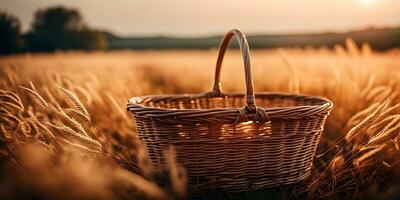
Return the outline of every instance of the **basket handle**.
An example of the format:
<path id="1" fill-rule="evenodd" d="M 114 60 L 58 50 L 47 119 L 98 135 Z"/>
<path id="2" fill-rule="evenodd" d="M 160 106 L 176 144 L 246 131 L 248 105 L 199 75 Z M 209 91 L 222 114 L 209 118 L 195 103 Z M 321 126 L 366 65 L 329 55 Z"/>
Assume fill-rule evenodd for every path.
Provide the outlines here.
<path id="1" fill-rule="evenodd" d="M 224 38 L 220 44 L 219 52 L 217 62 L 216 64 L 215 77 L 212 93 L 217 96 L 222 95 L 221 89 L 220 76 L 221 67 L 226 50 L 233 36 L 236 36 L 242 55 L 244 63 L 245 78 L 246 84 L 246 108 L 252 112 L 256 111 L 255 100 L 253 85 L 253 81 L 251 69 L 249 50 L 248 42 L 244 34 L 240 31 L 236 29 L 232 29 L 234 30 L 229 31 Z"/>

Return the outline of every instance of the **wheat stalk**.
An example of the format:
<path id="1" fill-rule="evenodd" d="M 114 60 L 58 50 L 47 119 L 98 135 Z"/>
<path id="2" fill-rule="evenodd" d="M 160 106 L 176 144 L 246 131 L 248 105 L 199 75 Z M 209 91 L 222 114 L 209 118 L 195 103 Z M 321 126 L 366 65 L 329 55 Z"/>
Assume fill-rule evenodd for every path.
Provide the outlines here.
<path id="1" fill-rule="evenodd" d="M 372 90 L 375 83 L 376 76 L 373 74 L 368 80 L 368 81 L 364 88 L 361 92 L 361 98 L 362 96 L 365 100 L 366 97 L 370 92 Z"/>
<path id="2" fill-rule="evenodd" d="M 52 93 L 50 91 L 48 87 L 46 86 L 44 86 L 43 89 L 45 93 L 50 100 L 51 103 L 55 106 L 56 110 L 62 110 L 60 105 L 56 100 Z"/>
<path id="3" fill-rule="evenodd" d="M 117 102 L 113 96 L 109 93 L 106 93 L 107 98 L 110 100 L 112 104 L 115 108 L 122 118 L 126 118 L 126 112 L 123 111 L 121 107 Z"/>
<path id="4" fill-rule="evenodd" d="M 347 50 L 349 55 L 355 56 L 359 56 L 360 54 L 360 52 L 358 48 L 356 43 L 355 42 L 352 38 L 346 38 L 345 42 Z"/>
<path id="5" fill-rule="evenodd" d="M 349 119 L 346 125 L 346 128 L 344 129 L 348 129 L 349 127 L 353 127 L 354 125 L 358 123 L 364 118 L 369 115 L 372 111 L 377 110 L 375 109 L 379 107 L 379 103 L 374 103 L 367 108 L 359 112 L 358 112 Z"/>
<path id="6" fill-rule="evenodd" d="M 389 87 L 385 86 L 378 86 L 369 91 L 367 95 L 366 94 L 365 99 L 366 101 L 370 101 L 372 100 L 380 94 L 384 93 L 385 91 L 386 93 L 389 92 L 390 94 L 391 90 Z"/>
<path id="7" fill-rule="evenodd" d="M 87 104 L 91 104 L 92 100 L 88 91 L 82 87 L 78 86 L 74 86 L 74 89 L 82 94 L 83 94 L 84 98 L 85 97 Z"/>
<path id="8" fill-rule="evenodd" d="M 31 118 L 36 124 L 40 129 L 44 130 L 44 135 L 43 132 L 41 132 L 42 134 L 49 138 L 55 139 L 55 137 L 51 131 L 39 121 L 31 111 L 28 111 L 28 112 L 31 117 Z"/>
<path id="9" fill-rule="evenodd" d="M 389 116 L 384 119 L 379 121 L 379 117 L 372 126 L 368 128 L 368 132 L 372 134 L 373 133 L 377 130 L 381 130 L 389 123 L 400 116 L 400 114 L 396 115 L 393 115 Z"/>
<path id="10" fill-rule="evenodd" d="M 65 143 L 67 145 L 73 149 L 74 149 L 88 153 L 95 154 L 101 153 L 100 151 L 87 148 L 86 146 L 81 145 L 77 143 L 73 143 L 63 138 L 56 138 L 57 142 L 59 142 L 63 144 L 64 147 Z"/>
<path id="11" fill-rule="evenodd" d="M 17 104 L 5 101 L 0 101 L 0 105 L 3 107 L 11 107 L 16 109 L 22 112 L 24 111 L 24 108 L 22 108 Z"/>
<path id="12" fill-rule="evenodd" d="M 3 124 L 0 124 L 0 139 L 3 141 L 10 141 L 12 138 L 11 134 L 5 129 Z"/>
<path id="13" fill-rule="evenodd" d="M 372 125 L 372 124 L 377 118 L 379 114 L 387 105 L 389 101 L 385 101 L 384 103 L 379 106 L 369 115 L 363 120 L 355 126 L 349 130 L 345 136 L 346 141 L 349 141 L 356 137 L 360 132 L 360 131 L 365 129 Z"/>
<path id="14" fill-rule="evenodd" d="M 398 116 L 397 116 L 389 123 L 384 127 L 382 131 L 381 131 L 370 139 L 367 144 L 367 146 L 372 146 L 383 143 L 389 140 L 389 138 L 394 138 L 395 136 L 400 134 L 400 117 Z"/>
<path id="15" fill-rule="evenodd" d="M 366 153 L 363 154 L 358 158 L 353 161 L 353 165 L 358 166 L 360 166 L 360 163 L 363 162 L 372 156 L 380 152 L 381 152 L 382 149 L 386 147 L 386 144 L 383 144 L 378 147 L 371 150 Z"/>
<path id="16" fill-rule="evenodd" d="M 85 137 L 81 135 L 69 127 L 64 125 L 63 124 L 59 126 L 51 123 L 50 122 L 46 122 L 47 125 L 59 131 L 66 133 L 67 135 L 68 136 L 78 141 L 86 146 L 91 149 L 100 150 L 101 152 L 102 148 L 102 145 L 98 142 L 88 137 Z"/>
<path id="17" fill-rule="evenodd" d="M 21 108 L 19 110 L 23 111 L 24 109 L 24 107 L 20 98 L 19 97 L 19 96 L 12 92 L 8 91 L 1 90 L 1 92 L 0 97 L 3 98 L 7 99 L 11 101 L 16 105 L 17 105 Z"/>
<path id="18" fill-rule="evenodd" d="M 381 121 L 390 115 L 395 114 L 397 115 L 400 114 L 400 103 L 397 104 L 387 109 L 383 112 L 382 113 L 377 119 L 376 122 L 380 122 Z"/>
<path id="19" fill-rule="evenodd" d="M 47 103 L 40 94 L 37 94 L 39 93 L 35 90 L 30 89 L 26 87 L 20 86 L 18 86 L 28 92 L 31 96 L 39 102 L 40 102 L 41 105 L 45 107 L 48 107 L 48 104 Z"/>
<path id="20" fill-rule="evenodd" d="M 75 127 L 79 134 L 85 137 L 89 137 L 88 135 L 80 123 L 78 122 L 73 118 L 67 115 L 65 112 L 61 111 L 62 112 L 58 112 L 59 115 L 63 117 L 67 121 Z"/>
<path id="21" fill-rule="evenodd" d="M 295 93 L 300 93 L 300 82 L 297 74 L 293 66 L 293 65 L 290 61 L 284 49 L 280 49 L 280 51 L 279 51 L 284 62 L 291 75 L 290 78 L 293 79 L 292 84 L 292 91 Z"/>
<path id="22" fill-rule="evenodd" d="M 63 110 L 65 110 L 65 112 L 74 114 L 80 117 L 86 121 L 90 123 L 92 121 L 90 121 L 91 119 L 86 115 L 80 111 L 75 109 L 68 108 Z"/>
<path id="23" fill-rule="evenodd" d="M 3 120 L 8 121 L 5 119 L 11 119 L 9 120 L 13 121 L 18 124 L 19 123 L 22 121 L 14 115 L 10 113 L 7 109 L 3 108 L 0 108 L 0 113 L 4 113 L 2 114 L 2 118 L 0 118 L 0 120 Z"/>
<path id="24" fill-rule="evenodd" d="M 74 103 L 78 110 L 82 113 L 89 119 L 90 119 L 90 115 L 89 114 L 83 105 L 75 95 L 70 91 L 66 89 L 65 89 L 59 85 L 57 85 L 60 90 Z"/>

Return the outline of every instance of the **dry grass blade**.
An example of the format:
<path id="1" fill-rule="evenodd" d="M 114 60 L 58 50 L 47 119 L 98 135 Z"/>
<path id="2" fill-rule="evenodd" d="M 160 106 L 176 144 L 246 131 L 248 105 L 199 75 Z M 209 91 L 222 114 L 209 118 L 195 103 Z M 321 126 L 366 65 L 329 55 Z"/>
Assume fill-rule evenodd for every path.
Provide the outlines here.
<path id="1" fill-rule="evenodd" d="M 31 96 L 39 102 L 42 106 L 47 107 L 48 107 L 48 104 L 47 103 L 39 93 L 38 95 L 38 92 L 34 90 L 21 86 L 18 86 L 28 92 Z"/>
<path id="2" fill-rule="evenodd" d="M 86 109 L 76 96 L 75 94 L 74 94 L 70 91 L 58 85 L 58 88 L 73 102 L 79 111 L 86 115 L 87 118 L 90 119 L 90 116 Z"/>

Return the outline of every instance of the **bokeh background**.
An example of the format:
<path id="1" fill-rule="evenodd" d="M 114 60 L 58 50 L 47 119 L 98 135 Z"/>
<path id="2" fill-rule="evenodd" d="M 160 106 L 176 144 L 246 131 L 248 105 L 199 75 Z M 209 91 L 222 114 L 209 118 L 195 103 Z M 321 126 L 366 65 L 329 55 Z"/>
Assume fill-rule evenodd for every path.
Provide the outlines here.
<path id="1" fill-rule="evenodd" d="M 32 1 L 12 0 L 1 0 L 1 54 L 18 52 L 35 51 L 46 51 L 80 49 L 85 50 L 146 49 L 169 49 L 173 48 L 208 49 L 217 46 L 220 36 L 232 28 L 237 28 L 247 33 L 252 48 L 261 48 L 323 46 L 331 48 L 336 44 L 343 44 L 345 38 L 350 37 L 359 43 L 368 42 L 374 49 L 385 50 L 400 46 L 400 18 L 398 12 L 400 4 L 397 0 L 347 0 L 330 1 L 304 0 L 296 1 L 286 0 L 275 2 L 254 0 L 245 2 L 224 0 L 216 2 L 211 0 L 200 1 L 181 1 L 177 0 L 165 1 L 160 0 L 140 1 L 98 1 L 90 0 L 86 1 L 68 0 L 47 1 L 43 0 Z"/>

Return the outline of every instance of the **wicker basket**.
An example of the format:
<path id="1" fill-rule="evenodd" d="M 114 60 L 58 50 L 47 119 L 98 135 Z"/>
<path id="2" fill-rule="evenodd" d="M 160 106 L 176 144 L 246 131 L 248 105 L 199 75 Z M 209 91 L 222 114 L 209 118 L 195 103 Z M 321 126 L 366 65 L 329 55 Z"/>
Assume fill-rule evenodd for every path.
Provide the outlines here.
<path id="1" fill-rule="evenodd" d="M 212 92 L 199 94 L 171 95 L 157 95 L 131 98 L 128 102 L 128 110 L 134 114 L 138 135 L 147 146 L 150 160 L 157 165 L 163 164 L 163 151 L 170 145 L 174 145 L 176 149 L 178 162 L 186 168 L 189 179 L 188 187 L 192 191 L 197 191 L 205 189 L 216 189 L 230 191 L 243 191 L 294 183 L 306 178 L 310 173 L 315 150 L 327 116 L 332 108 L 332 104 L 330 100 L 320 97 L 281 93 L 258 93 L 254 94 L 248 43 L 244 35 L 239 30 L 231 30 L 221 42 L 216 68 L 214 87 Z M 220 89 L 220 70 L 224 55 L 230 41 L 233 36 L 237 37 L 244 61 L 246 85 L 246 94 L 236 93 L 222 93 Z"/>

